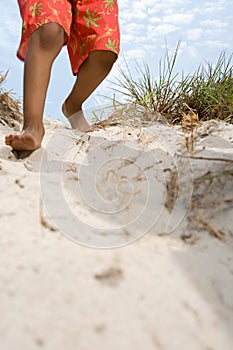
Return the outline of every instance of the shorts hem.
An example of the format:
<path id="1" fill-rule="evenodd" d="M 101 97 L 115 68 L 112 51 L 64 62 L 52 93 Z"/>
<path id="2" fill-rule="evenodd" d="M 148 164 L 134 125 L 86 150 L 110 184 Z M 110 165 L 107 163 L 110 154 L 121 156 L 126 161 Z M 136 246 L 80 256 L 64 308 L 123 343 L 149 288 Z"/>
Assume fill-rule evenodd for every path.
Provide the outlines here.
<path id="1" fill-rule="evenodd" d="M 38 27 L 34 27 L 33 24 L 29 26 L 27 30 L 27 34 L 23 34 L 21 35 L 21 39 L 18 50 L 16 55 L 21 61 L 25 61 L 26 55 L 29 47 L 31 35 L 39 29 L 44 25 L 51 23 L 53 23 L 57 24 L 62 27 L 64 31 L 67 36 L 67 40 L 64 44 L 65 46 L 67 42 L 70 35 L 70 31 L 66 28 L 65 28 L 63 24 L 57 20 L 52 20 L 50 21 L 42 22 Z"/>
<path id="2" fill-rule="evenodd" d="M 72 66 L 71 64 L 71 66 L 73 75 L 75 76 L 78 75 L 78 72 L 81 66 L 88 57 L 91 52 L 96 51 L 107 51 L 115 53 L 117 57 L 118 58 L 120 51 L 116 52 L 110 49 L 108 49 L 104 46 L 102 47 L 98 45 L 99 46 L 94 46 L 79 59 L 77 64 L 76 64 L 74 69 Z"/>

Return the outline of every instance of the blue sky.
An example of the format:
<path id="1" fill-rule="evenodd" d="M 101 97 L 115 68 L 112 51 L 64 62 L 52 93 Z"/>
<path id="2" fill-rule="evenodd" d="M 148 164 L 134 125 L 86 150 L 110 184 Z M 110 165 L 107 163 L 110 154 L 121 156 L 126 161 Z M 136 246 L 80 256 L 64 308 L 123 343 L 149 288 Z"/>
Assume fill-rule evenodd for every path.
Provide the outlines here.
<path id="1" fill-rule="evenodd" d="M 190 73 L 196 69 L 199 64 L 206 61 L 215 63 L 220 52 L 225 49 L 229 57 L 233 52 L 233 0 L 218 0 L 212 1 L 198 0 L 194 1 L 188 0 L 167 0 L 163 1 L 153 0 L 118 0 L 120 12 L 121 38 L 121 54 L 114 68 L 108 77 L 88 100 L 84 106 L 87 110 L 94 109 L 100 104 L 109 103 L 101 95 L 112 95 L 109 85 L 109 80 L 114 80 L 114 76 L 119 75 L 118 66 L 122 66 L 125 57 L 130 67 L 134 66 L 135 60 L 148 63 L 156 77 L 159 59 L 164 57 L 166 42 L 169 51 L 173 52 L 179 40 L 182 40 L 177 62 L 177 71 L 181 72 Z M 15 56 L 20 39 L 21 21 L 16 0 L 5 0 L 0 12 L 0 72 L 9 69 L 9 74 L 4 87 L 8 90 L 12 89 L 18 97 L 22 97 L 23 64 Z M 67 95 L 74 81 L 70 68 L 66 51 L 64 48 L 54 65 L 46 103 L 45 114 L 55 118 L 63 119 L 60 107 L 64 99 Z"/>

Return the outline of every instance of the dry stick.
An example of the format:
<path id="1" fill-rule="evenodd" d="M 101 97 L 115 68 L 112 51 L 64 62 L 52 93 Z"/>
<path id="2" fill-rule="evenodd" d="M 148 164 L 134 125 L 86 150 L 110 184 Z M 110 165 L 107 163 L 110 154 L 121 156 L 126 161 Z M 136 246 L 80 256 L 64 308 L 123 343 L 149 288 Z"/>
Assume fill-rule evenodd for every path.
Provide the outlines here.
<path id="1" fill-rule="evenodd" d="M 7 70 L 4 75 L 3 73 L 0 78 L 0 84 L 1 84 L 5 81 L 7 76 L 9 72 L 9 70 Z"/>
<path id="2" fill-rule="evenodd" d="M 48 229 L 53 232 L 57 231 L 57 228 L 53 227 L 50 223 L 45 217 L 43 213 L 43 209 L 42 200 L 40 200 L 40 224 L 47 229 Z"/>
<path id="3" fill-rule="evenodd" d="M 207 222 L 201 219 L 198 220 L 204 225 L 202 226 L 204 226 L 209 229 L 210 233 L 217 238 L 223 242 L 225 241 L 225 237 L 224 233 L 223 233 L 215 228 L 210 222 Z"/>
<path id="4" fill-rule="evenodd" d="M 213 178 L 220 177 L 226 175 L 233 175 L 233 169 L 229 170 L 228 170 L 221 172 L 223 173 L 216 173 L 214 174 L 208 173 L 195 179 L 194 182 L 198 182 L 204 180 L 208 180 Z"/>
<path id="5" fill-rule="evenodd" d="M 200 160 L 204 160 L 217 161 L 222 161 L 226 162 L 233 163 L 233 159 L 227 159 L 211 157 L 204 157 L 188 156 L 184 156 L 180 155 L 180 157 L 184 158 L 188 158 Z"/>
<path id="6" fill-rule="evenodd" d="M 193 114 L 192 114 L 193 112 L 191 108 L 190 110 L 191 116 L 190 114 L 191 120 L 191 152 L 195 151 L 194 150 L 194 127 L 193 118 Z M 189 107 L 188 104 L 187 106 Z"/>

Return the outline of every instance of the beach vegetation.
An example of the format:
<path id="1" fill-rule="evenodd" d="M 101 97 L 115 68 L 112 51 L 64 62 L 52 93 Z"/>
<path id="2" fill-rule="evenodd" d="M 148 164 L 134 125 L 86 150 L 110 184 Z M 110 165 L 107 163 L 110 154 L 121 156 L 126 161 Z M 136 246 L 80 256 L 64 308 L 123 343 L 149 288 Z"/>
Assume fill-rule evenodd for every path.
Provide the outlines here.
<path id="1" fill-rule="evenodd" d="M 178 43 L 177 47 L 171 55 L 166 48 L 165 57 L 158 64 L 158 71 L 157 78 L 154 77 L 148 64 L 140 64 L 135 61 L 135 66 L 133 70 L 126 61 L 124 65 L 118 66 L 119 74 L 111 81 L 113 97 L 104 96 L 110 100 L 114 108 L 114 112 L 110 116 L 109 123 L 125 123 L 127 119 L 132 125 L 132 119 L 143 124 L 158 121 L 168 123 L 173 125 L 183 123 L 184 118 L 189 119 L 190 114 L 195 115 L 195 120 L 204 121 L 212 119 L 233 123 L 233 73 L 232 54 L 229 58 L 224 50 L 220 53 L 216 63 L 211 63 L 207 62 L 200 64 L 196 70 L 191 74 L 178 73 L 175 69 L 180 43 Z M 101 120 L 95 120 L 96 123 L 101 123 Z"/>

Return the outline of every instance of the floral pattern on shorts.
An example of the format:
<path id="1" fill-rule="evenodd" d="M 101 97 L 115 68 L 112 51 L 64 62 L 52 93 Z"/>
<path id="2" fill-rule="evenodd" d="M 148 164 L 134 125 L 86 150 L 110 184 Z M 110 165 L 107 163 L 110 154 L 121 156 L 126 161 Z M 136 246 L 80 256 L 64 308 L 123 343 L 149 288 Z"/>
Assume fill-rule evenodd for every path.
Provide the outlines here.
<path id="1" fill-rule="evenodd" d="M 22 35 L 17 55 L 20 60 L 25 60 L 30 40 L 32 33 L 46 23 L 56 23 L 62 26 L 68 37 L 66 45 L 68 50 L 70 60 L 73 73 L 77 74 L 80 66 L 88 56 L 89 52 L 96 50 L 107 50 L 119 54 L 120 44 L 120 35 L 118 17 L 118 5 L 116 0 L 18 0 L 22 21 Z"/>

